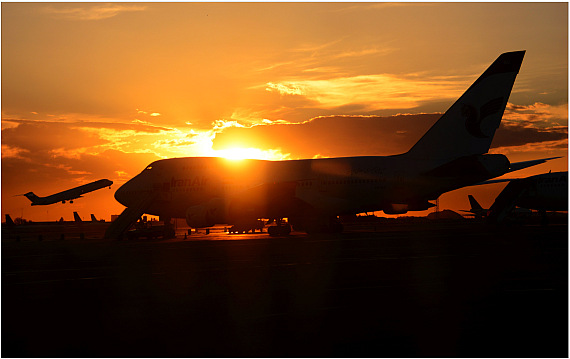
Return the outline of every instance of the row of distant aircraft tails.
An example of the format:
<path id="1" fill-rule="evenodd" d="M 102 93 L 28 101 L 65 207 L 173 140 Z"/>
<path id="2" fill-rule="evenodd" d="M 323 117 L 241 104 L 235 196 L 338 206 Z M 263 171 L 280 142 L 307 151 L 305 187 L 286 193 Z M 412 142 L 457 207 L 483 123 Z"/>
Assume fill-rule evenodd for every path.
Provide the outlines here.
<path id="1" fill-rule="evenodd" d="M 233 161 L 221 158 L 199 157 L 177 158 L 155 161 L 115 191 L 115 199 L 127 208 L 109 227 L 106 236 L 110 238 L 119 236 L 144 213 L 158 216 L 169 222 L 170 218 L 185 218 L 189 226 L 195 228 L 209 227 L 219 223 L 230 224 L 246 229 L 257 225 L 257 218 L 275 219 L 281 229 L 273 233 L 288 233 L 293 225 L 294 229 L 310 232 L 337 232 L 343 229 L 336 217 L 342 215 L 378 211 L 394 214 L 425 210 L 435 205 L 429 202 L 435 200 L 442 194 L 462 187 L 493 182 L 493 178 L 545 162 L 556 157 L 515 163 L 511 163 L 505 155 L 488 153 L 495 131 L 499 126 L 515 80 L 521 66 L 525 51 L 503 53 L 489 67 L 419 140 L 408 152 L 399 155 L 346 157 L 280 161 L 250 160 Z M 36 205 L 70 201 L 87 192 L 112 185 L 110 180 L 101 180 L 47 197 L 40 198 L 31 193 L 25 195 Z M 513 181 L 507 187 L 511 186 L 503 201 L 522 202 L 532 197 L 532 191 L 522 189 L 534 182 L 541 184 L 542 179 L 535 179 L 524 182 Z M 567 210 L 567 172 L 565 172 L 566 195 L 562 210 Z M 546 178 L 554 178 L 556 174 L 547 174 Z M 501 211 L 510 206 L 503 203 Z"/>
<path id="2" fill-rule="evenodd" d="M 14 221 L 9 214 L 5 214 L 5 221 L 6 225 L 10 227 L 16 225 Z M 94 214 L 90 214 L 90 219 L 89 223 L 99 223 L 106 222 L 103 220 L 99 220 L 96 218 Z M 78 212 L 73 212 L 74 217 L 74 221 L 72 222 L 78 223 L 82 223 L 84 222 L 79 215 Z M 55 222 L 47 222 L 50 223 L 65 223 L 65 222 L 62 217 L 59 221 Z"/>

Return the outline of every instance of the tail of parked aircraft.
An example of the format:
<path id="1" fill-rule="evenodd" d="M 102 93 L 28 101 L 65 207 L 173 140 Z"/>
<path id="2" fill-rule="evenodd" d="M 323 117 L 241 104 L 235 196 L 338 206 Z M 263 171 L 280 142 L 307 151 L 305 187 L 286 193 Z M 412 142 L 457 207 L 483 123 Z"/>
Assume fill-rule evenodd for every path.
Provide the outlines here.
<path id="1" fill-rule="evenodd" d="M 468 195 L 469 200 L 471 207 L 471 211 L 475 211 L 484 209 L 482 207 L 476 200 L 472 195 Z"/>
<path id="2" fill-rule="evenodd" d="M 8 214 L 5 215 L 6 222 L 5 222 L 7 226 L 11 226 L 10 227 L 15 225 L 15 224 L 10 215 Z"/>
<path id="3" fill-rule="evenodd" d="M 466 156 L 484 154 L 488 152 L 495 132 L 499 126 L 515 80 L 521 66 L 525 51 L 502 53 L 490 66 L 446 112 L 405 155 L 415 159 L 428 160 L 442 163 Z"/>
<path id="4" fill-rule="evenodd" d="M 89 215 L 91 216 L 91 221 L 94 222 L 98 222 L 98 221 L 94 215 L 94 214 Z"/>
<path id="5" fill-rule="evenodd" d="M 73 212 L 75 222 L 82 222 L 82 220 L 78 214 L 77 212 Z"/>

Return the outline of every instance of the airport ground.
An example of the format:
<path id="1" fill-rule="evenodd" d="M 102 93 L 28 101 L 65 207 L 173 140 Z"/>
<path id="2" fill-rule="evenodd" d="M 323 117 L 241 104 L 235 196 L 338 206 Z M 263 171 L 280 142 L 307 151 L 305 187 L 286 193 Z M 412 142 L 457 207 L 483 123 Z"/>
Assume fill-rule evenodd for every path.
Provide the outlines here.
<path id="1" fill-rule="evenodd" d="M 344 234 L 310 236 L 299 232 L 283 238 L 271 238 L 265 233 L 230 235 L 217 228 L 207 235 L 203 232 L 186 237 L 180 228 L 174 240 L 104 241 L 94 232 L 81 238 L 72 229 L 62 239 L 60 233 L 45 234 L 40 242 L 37 232 L 16 238 L 2 233 L 2 357 L 404 357 L 568 357 L 568 225 L 563 224 L 493 227 L 470 221 L 443 221 L 400 225 L 348 226 Z"/>

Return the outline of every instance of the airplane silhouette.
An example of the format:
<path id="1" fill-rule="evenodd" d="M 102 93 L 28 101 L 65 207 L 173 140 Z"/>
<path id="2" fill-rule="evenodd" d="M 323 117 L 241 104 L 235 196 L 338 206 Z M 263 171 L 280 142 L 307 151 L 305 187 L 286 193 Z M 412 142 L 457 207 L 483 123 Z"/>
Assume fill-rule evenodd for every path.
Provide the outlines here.
<path id="1" fill-rule="evenodd" d="M 114 183 L 107 179 L 102 179 L 83 185 L 67 190 L 51 195 L 44 197 L 40 197 L 36 195 L 32 192 L 29 192 L 23 195 L 31 201 L 31 206 L 42 205 L 48 205 L 60 202 L 64 204 L 67 200 L 72 204 L 74 199 L 81 198 L 83 194 L 88 193 L 105 187 L 109 187 Z"/>
<path id="2" fill-rule="evenodd" d="M 429 201 L 437 199 L 442 193 L 497 177 L 509 172 L 542 163 L 545 159 L 511 164 L 507 157 L 501 154 L 487 154 L 496 130 L 499 125 L 516 77 L 526 51 L 503 53 L 491 65 L 422 137 L 407 153 L 391 156 L 365 156 L 278 161 L 248 160 L 233 161 L 222 158 L 196 157 L 166 159 L 151 163 L 139 174 L 120 187 L 115 194 L 116 200 L 127 207 L 119 217 L 108 229 L 107 237 L 117 236 L 144 213 L 156 215 L 166 218 L 186 218 L 187 224 L 194 228 L 210 227 L 217 223 L 251 225 L 259 218 L 278 219 L 288 218 L 289 222 L 275 221 L 282 225 L 273 230 L 273 234 L 287 234 L 293 228 L 311 233 L 342 231 L 342 226 L 336 217 L 340 215 L 379 211 L 394 214 L 425 210 L 433 206 Z"/>

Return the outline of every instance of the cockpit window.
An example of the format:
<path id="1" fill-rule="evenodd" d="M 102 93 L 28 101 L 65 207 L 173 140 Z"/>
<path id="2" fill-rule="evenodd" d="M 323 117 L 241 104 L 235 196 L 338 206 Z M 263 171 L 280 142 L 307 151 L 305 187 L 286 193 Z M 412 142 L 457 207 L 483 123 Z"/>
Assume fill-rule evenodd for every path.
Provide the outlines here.
<path id="1" fill-rule="evenodd" d="M 151 170 L 152 168 L 152 166 L 148 166 L 145 170 Z"/>

